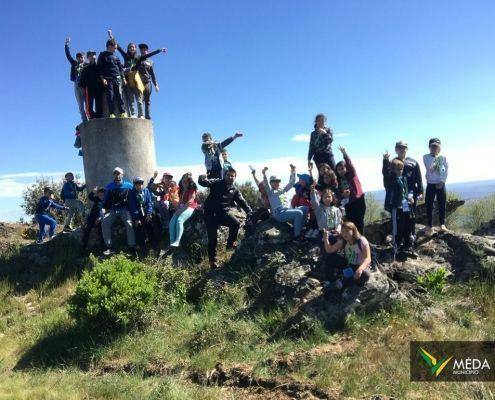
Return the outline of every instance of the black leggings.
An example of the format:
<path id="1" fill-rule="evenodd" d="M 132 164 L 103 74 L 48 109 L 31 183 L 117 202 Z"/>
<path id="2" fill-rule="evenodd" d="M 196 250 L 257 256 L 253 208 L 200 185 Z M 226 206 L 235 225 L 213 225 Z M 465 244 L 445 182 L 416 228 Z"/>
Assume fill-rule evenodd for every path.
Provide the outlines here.
<path id="1" fill-rule="evenodd" d="M 316 153 L 318 154 L 314 154 L 313 159 L 317 167 L 321 164 L 328 164 L 334 172 L 336 170 L 336 166 L 335 159 L 333 153 Z"/>
<path id="2" fill-rule="evenodd" d="M 437 201 L 439 217 L 439 221 L 440 225 L 445 225 L 446 203 L 446 193 L 445 184 L 443 183 L 439 189 L 436 184 L 431 184 L 429 183 L 427 184 L 425 200 L 426 205 L 428 226 L 431 227 L 433 226 L 433 204 L 436 196 Z"/>
<path id="3" fill-rule="evenodd" d="M 346 220 L 353 222 L 356 226 L 359 232 L 363 235 L 364 233 L 364 221 L 366 209 L 365 195 L 363 194 L 361 197 L 347 204 L 345 207 L 346 217 L 345 215 Z"/>

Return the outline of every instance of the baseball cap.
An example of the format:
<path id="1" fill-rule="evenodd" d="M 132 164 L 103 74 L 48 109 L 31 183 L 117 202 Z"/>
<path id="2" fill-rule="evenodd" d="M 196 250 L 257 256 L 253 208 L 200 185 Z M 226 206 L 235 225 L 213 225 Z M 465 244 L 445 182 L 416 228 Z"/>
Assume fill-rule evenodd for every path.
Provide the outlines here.
<path id="1" fill-rule="evenodd" d="M 115 172 L 119 172 L 120 174 L 124 174 L 124 173 L 123 169 L 119 167 L 115 167 L 113 171 L 115 174 Z"/>
<path id="2" fill-rule="evenodd" d="M 404 141 L 400 140 L 401 141 L 396 142 L 395 147 L 403 147 L 408 148 L 408 144 Z"/>
<path id="3" fill-rule="evenodd" d="M 140 177 L 135 177 L 133 181 L 134 184 L 139 183 L 144 183 L 144 180 Z"/>
<path id="4" fill-rule="evenodd" d="M 281 179 L 277 176 L 275 175 L 271 175 L 269 181 L 271 182 L 275 181 L 279 181 L 280 183 Z"/>
<path id="5" fill-rule="evenodd" d="M 439 138 L 431 138 L 429 141 L 429 146 L 433 145 L 440 146 L 441 146 L 441 142 Z"/>
<path id="6" fill-rule="evenodd" d="M 173 175 L 169 172 L 165 172 L 164 171 L 163 176 L 167 176 L 171 178 L 173 178 Z"/>

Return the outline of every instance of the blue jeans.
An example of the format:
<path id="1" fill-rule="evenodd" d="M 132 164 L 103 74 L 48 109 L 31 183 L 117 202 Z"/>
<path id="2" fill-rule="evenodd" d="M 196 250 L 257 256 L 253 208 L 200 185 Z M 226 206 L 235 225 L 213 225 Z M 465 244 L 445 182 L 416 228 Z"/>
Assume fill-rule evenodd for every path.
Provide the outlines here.
<path id="1" fill-rule="evenodd" d="M 282 208 L 277 210 L 273 213 L 273 217 L 279 222 L 291 222 L 294 227 L 294 235 L 299 236 L 305 223 L 308 211 L 307 207 L 302 206 L 295 208 Z"/>
<path id="2" fill-rule="evenodd" d="M 37 214 L 36 217 L 39 227 L 38 241 L 42 241 L 45 235 L 45 226 L 49 224 L 49 235 L 50 237 L 54 235 L 57 224 L 55 219 L 53 217 L 46 214 Z"/>
<path id="3" fill-rule="evenodd" d="M 175 213 L 172 218 L 170 222 L 169 228 L 170 242 L 170 246 L 174 247 L 178 247 L 180 243 L 181 238 L 184 231 L 184 224 L 194 213 L 195 209 L 189 207 L 178 215 Z"/>

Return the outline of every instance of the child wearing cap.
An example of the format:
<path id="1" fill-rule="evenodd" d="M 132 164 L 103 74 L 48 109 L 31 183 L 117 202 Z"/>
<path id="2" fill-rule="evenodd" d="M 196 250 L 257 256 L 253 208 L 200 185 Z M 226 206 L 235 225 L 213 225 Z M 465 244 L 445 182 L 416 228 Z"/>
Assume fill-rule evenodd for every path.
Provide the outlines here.
<path id="1" fill-rule="evenodd" d="M 45 236 L 45 226 L 48 225 L 49 227 L 49 237 L 50 239 L 54 237 L 57 224 L 55 217 L 50 213 L 50 209 L 52 208 L 60 210 L 68 210 L 68 207 L 57 203 L 53 200 L 53 191 L 49 187 L 45 187 L 43 192 L 44 194 L 39 200 L 36 208 L 36 212 L 35 216 L 37 221 L 39 225 L 39 230 L 37 242 L 38 244 L 42 243 Z"/>
<path id="2" fill-rule="evenodd" d="M 441 141 L 437 138 L 431 138 L 429 141 L 429 153 L 423 156 L 423 160 L 426 170 L 426 177 L 427 185 L 425 199 L 427 214 L 428 226 L 426 232 L 430 236 L 433 232 L 433 204 L 436 197 L 438 208 L 440 227 L 440 232 L 447 232 L 448 230 L 445 225 L 446 193 L 445 185 L 448 174 L 448 163 L 446 157 L 440 154 L 441 150 Z"/>
<path id="3" fill-rule="evenodd" d="M 308 208 L 304 207 L 290 208 L 285 194 L 295 185 L 296 170 L 294 165 L 290 165 L 291 173 L 289 183 L 284 188 L 280 188 L 281 179 L 276 176 L 271 176 L 269 182 L 266 175 L 268 168 L 264 167 L 262 171 L 263 177 L 263 182 L 269 199 L 272 216 L 279 222 L 292 222 L 294 229 L 294 239 L 299 239 L 303 238 L 301 234 L 308 212 Z"/>
<path id="4" fill-rule="evenodd" d="M 297 176 L 299 180 L 294 186 L 295 192 L 294 196 L 292 197 L 291 204 L 292 208 L 305 207 L 308 209 L 309 224 L 309 228 L 304 236 L 309 239 L 313 239 L 317 237 L 319 233 L 316 220 L 310 198 L 311 185 L 313 184 L 313 178 L 308 174 L 298 174 Z"/>
<path id="5" fill-rule="evenodd" d="M 61 200 L 68 206 L 69 211 L 64 224 L 64 232 L 71 232 L 72 230 L 71 226 L 72 220 L 76 212 L 79 212 L 84 219 L 85 215 L 85 208 L 83 203 L 78 198 L 78 193 L 83 191 L 87 185 L 78 185 L 74 180 L 74 176 L 72 172 L 65 173 L 65 182 L 62 187 L 60 195 Z"/>
<path id="6" fill-rule="evenodd" d="M 223 162 L 224 164 L 223 158 L 221 154 L 224 148 L 231 144 L 234 140 L 243 136 L 243 134 L 239 132 L 221 142 L 214 141 L 210 133 L 207 132 L 202 135 L 202 144 L 201 149 L 205 156 L 205 161 L 204 161 L 207 172 L 207 178 L 212 179 L 223 179 L 224 175 Z"/>

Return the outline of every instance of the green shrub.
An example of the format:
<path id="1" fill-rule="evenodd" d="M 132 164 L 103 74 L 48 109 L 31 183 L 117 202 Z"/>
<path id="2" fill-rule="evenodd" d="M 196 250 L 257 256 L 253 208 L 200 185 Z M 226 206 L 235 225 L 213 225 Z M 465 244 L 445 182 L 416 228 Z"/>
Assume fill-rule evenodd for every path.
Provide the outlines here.
<path id="1" fill-rule="evenodd" d="M 190 281 L 189 270 L 176 268 L 170 265 L 164 268 L 160 268 L 157 273 L 158 279 L 158 285 L 160 290 L 159 301 L 161 308 L 170 309 L 183 307 L 187 302 L 186 298 L 187 298 L 188 288 Z"/>
<path id="2" fill-rule="evenodd" d="M 384 209 L 382 204 L 379 203 L 373 193 L 366 193 L 365 198 L 366 205 L 365 224 L 370 224 L 374 222 L 383 218 Z"/>
<path id="3" fill-rule="evenodd" d="M 141 322 L 149 310 L 157 295 L 157 279 L 155 273 L 144 264 L 130 260 L 120 255 L 101 262 L 97 262 L 94 268 L 90 271 L 85 271 L 77 285 L 74 294 L 70 297 L 68 306 L 69 314 L 80 324 L 103 328 L 125 328 L 134 326 Z"/>
<path id="4" fill-rule="evenodd" d="M 236 186 L 238 187 L 244 198 L 251 208 L 254 209 L 258 208 L 258 188 L 253 185 L 251 181 L 247 181 L 243 183 Z"/>
<path id="5" fill-rule="evenodd" d="M 424 275 L 417 277 L 417 283 L 422 287 L 428 292 L 438 294 L 443 292 L 446 283 L 447 277 L 447 270 L 443 267 L 438 268 L 438 269 L 428 272 Z"/>

